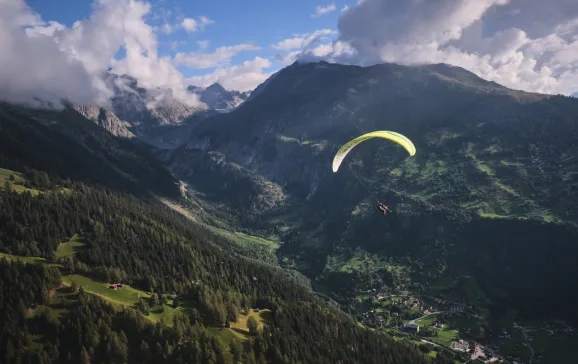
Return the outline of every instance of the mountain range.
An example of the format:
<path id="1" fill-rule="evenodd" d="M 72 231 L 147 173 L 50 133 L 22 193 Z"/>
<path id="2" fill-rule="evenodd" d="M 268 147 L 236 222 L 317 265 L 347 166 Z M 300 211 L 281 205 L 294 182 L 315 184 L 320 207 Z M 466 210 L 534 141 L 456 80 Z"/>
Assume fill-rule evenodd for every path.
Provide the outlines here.
<path id="1" fill-rule="evenodd" d="M 242 103 L 250 96 L 251 92 L 228 91 L 218 83 L 214 83 L 205 88 L 194 86 L 188 86 L 188 90 L 193 93 L 199 95 L 200 100 L 204 103 L 207 104 L 210 109 L 227 110 L 235 107 Z"/>
<path id="2" fill-rule="evenodd" d="M 141 131 L 142 140 L 160 149 L 156 155 L 180 179 L 216 200 L 234 208 L 243 226 L 275 229 L 286 243 L 279 251 L 281 258 L 335 291 L 330 261 L 357 246 L 381 256 L 399 259 L 410 257 L 429 267 L 417 281 L 426 286 L 438 279 L 464 274 L 474 277 L 484 293 L 483 304 L 512 305 L 524 312 L 548 310 L 536 303 L 544 295 L 559 297 L 571 306 L 578 298 L 550 282 L 559 272 L 554 266 L 562 267 L 574 249 L 577 189 L 577 129 L 574 121 L 578 114 L 578 99 L 517 91 L 482 79 L 461 68 L 442 64 L 414 67 L 385 64 L 367 67 L 297 62 L 279 72 L 257 88 L 243 104 L 235 103 L 249 95 L 225 91 L 218 83 L 204 88 L 188 87 L 213 108 L 231 107 L 229 113 L 173 107 L 177 112 L 149 118 L 155 139 Z M 382 129 L 397 131 L 409 137 L 417 147 L 417 156 L 408 158 L 390 143 L 371 141 L 355 150 L 337 174 L 328 167 L 337 148 L 346 141 L 365 132 Z M 132 92 L 117 91 L 115 104 L 121 119 L 135 120 L 123 105 L 135 105 L 134 94 L 147 95 L 131 81 Z M 384 199 L 396 208 L 395 216 L 376 222 L 373 203 Z M 541 242 L 547 234 L 562 234 L 554 251 Z M 76 106 L 86 117 L 110 129 L 111 121 L 105 122 Z M 488 227 L 495 235 L 480 234 L 481 226 Z M 516 283 L 521 277 L 537 290 Z M 511 246 L 507 255 L 501 248 L 506 240 Z M 525 254 L 517 254 L 524 246 L 531 247 Z M 116 135 L 129 134 L 118 126 Z M 514 289 L 512 296 L 500 294 Z"/>
<path id="3" fill-rule="evenodd" d="M 486 307 L 512 307 L 525 316 L 577 318 L 573 307 L 578 301 L 576 281 L 578 270 L 569 268 L 578 250 L 576 222 L 578 215 L 578 99 L 517 91 L 480 78 L 461 68 L 442 64 L 414 67 L 386 64 L 369 67 L 348 66 L 321 62 L 291 65 L 278 73 L 254 96 L 230 113 L 217 115 L 200 122 L 184 146 L 159 154 L 175 175 L 217 201 L 234 206 L 244 224 L 276 231 L 285 243 L 278 254 L 286 263 L 315 279 L 321 289 L 335 293 L 334 299 L 351 297 L 351 291 L 342 284 L 342 267 L 350 264 L 358 248 L 412 269 L 415 284 L 429 291 L 439 279 L 469 276 L 481 293 L 467 298 L 469 304 Z M 410 158 L 394 144 L 376 140 L 368 141 L 354 150 L 337 173 L 330 171 L 331 160 L 339 146 L 356 136 L 375 130 L 393 130 L 408 136 L 417 147 L 417 156 Z M 386 218 L 375 213 L 377 200 L 388 202 L 396 213 Z M 560 303 L 554 310 L 550 298 Z"/>
<path id="4" fill-rule="evenodd" d="M 55 176 L 137 195 L 144 200 L 159 198 L 194 224 L 200 224 L 228 242 L 222 246 L 254 261 L 260 261 L 283 272 L 296 272 L 298 280 L 310 282 L 317 295 L 359 320 L 368 308 L 358 303 L 360 294 L 374 288 L 458 302 L 475 312 L 485 330 L 476 337 L 486 341 L 518 321 L 559 319 L 578 325 L 578 269 L 574 263 L 578 250 L 578 102 L 577 98 L 517 91 L 481 78 L 461 68 L 442 64 L 411 66 L 386 64 L 364 67 L 317 62 L 295 63 L 274 74 L 251 93 L 229 92 L 217 83 L 206 88 L 188 87 L 207 106 L 192 108 L 174 99 L 169 91 L 143 89 L 133 77 L 108 74 L 104 78 L 115 92 L 110 110 L 101 106 L 68 104 L 62 111 L 36 110 L 5 104 L 0 106 L 0 167 L 14 169 L 23 166 L 49 172 Z M 412 158 L 396 144 L 383 140 L 367 140 L 352 151 L 335 174 L 330 165 L 337 148 L 358 135 L 375 130 L 392 130 L 407 136 L 416 145 L 417 153 Z M 385 202 L 394 211 L 386 216 L 377 211 L 377 202 Z M 271 294 L 284 303 L 283 293 L 265 288 L 257 294 Z M 83 255 L 84 264 L 95 263 L 91 255 Z M 151 222 L 166 230 L 169 222 Z M 185 229 L 176 239 L 193 235 Z M 203 262 L 218 266 L 217 257 Z M 211 244 L 221 239 L 208 234 Z M 150 214 L 143 221 L 157 221 Z"/>
<path id="5" fill-rule="evenodd" d="M 128 75 L 119 75 L 109 72 L 103 73 L 103 79 L 113 94 L 108 107 L 104 107 L 96 105 L 75 105 L 67 102 L 67 107 L 74 109 L 117 136 L 126 137 L 132 137 L 136 134 L 142 137 L 158 134 L 158 127 L 181 125 L 194 122 L 196 118 L 218 112 L 227 112 L 249 98 L 250 92 L 228 91 L 219 84 L 215 83 L 205 88 L 193 86 L 188 86 L 188 92 L 197 96 L 200 101 L 199 106 L 191 107 L 174 97 L 171 89 L 153 89 L 140 86 L 137 79 Z"/>

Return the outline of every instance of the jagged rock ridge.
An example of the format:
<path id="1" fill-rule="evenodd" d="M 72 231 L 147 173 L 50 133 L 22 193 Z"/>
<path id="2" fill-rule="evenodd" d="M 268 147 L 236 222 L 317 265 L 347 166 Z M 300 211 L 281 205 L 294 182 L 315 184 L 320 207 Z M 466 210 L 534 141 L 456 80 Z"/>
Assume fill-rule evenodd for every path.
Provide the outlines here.
<path id="1" fill-rule="evenodd" d="M 218 83 L 215 83 L 205 88 L 190 85 L 187 89 L 191 92 L 199 95 L 202 102 L 208 105 L 209 108 L 222 110 L 234 108 L 242 103 L 250 96 L 250 92 L 229 91 Z"/>

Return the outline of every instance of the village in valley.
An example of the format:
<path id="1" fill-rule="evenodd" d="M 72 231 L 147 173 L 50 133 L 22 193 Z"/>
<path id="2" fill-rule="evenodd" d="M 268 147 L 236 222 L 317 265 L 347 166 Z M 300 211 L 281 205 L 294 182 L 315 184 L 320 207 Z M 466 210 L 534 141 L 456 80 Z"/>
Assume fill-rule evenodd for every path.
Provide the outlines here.
<path id="1" fill-rule="evenodd" d="M 578 336 L 571 327 L 562 322 L 542 322 L 533 326 L 521 326 L 511 321 L 511 328 L 495 334 L 488 331 L 484 324 L 484 317 L 465 304 L 450 301 L 437 297 L 423 295 L 415 296 L 406 291 L 382 291 L 375 288 L 360 292 L 354 303 L 357 321 L 364 326 L 387 333 L 397 340 L 411 340 L 424 352 L 434 358 L 441 353 L 456 363 L 531 363 L 558 363 L 559 358 L 572 357 L 573 353 L 561 353 L 557 348 L 568 347 L 569 340 L 578 345 Z M 561 340 L 565 343 L 557 345 L 552 344 Z"/>

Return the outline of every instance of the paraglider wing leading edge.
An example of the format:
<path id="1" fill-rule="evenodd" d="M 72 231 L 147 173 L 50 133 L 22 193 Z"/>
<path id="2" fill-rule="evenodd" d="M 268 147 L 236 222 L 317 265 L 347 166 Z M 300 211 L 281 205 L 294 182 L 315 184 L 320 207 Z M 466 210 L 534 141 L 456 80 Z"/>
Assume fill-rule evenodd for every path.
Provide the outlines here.
<path id="1" fill-rule="evenodd" d="M 365 134 L 354 139 L 345 144 L 339 149 L 334 158 L 332 166 L 333 172 L 337 172 L 342 162 L 348 153 L 356 146 L 366 140 L 374 138 L 381 138 L 390 140 L 404 147 L 411 156 L 415 155 L 416 149 L 413 143 L 408 138 L 401 134 L 390 131 L 376 131 Z"/>

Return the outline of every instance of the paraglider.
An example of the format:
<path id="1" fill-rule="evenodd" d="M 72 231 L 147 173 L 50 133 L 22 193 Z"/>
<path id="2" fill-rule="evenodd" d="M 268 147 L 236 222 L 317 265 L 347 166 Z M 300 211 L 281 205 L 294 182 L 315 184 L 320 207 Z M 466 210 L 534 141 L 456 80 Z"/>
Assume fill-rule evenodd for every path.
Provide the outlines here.
<path id="1" fill-rule="evenodd" d="M 333 172 L 337 172 L 344 159 L 353 148 L 359 144 L 369 139 L 378 138 L 386 139 L 394 142 L 400 145 L 408 152 L 410 156 L 414 156 L 416 152 L 416 149 L 413 143 L 408 138 L 401 134 L 391 131 L 375 131 L 360 136 L 352 140 L 345 144 L 339 149 L 334 157 L 332 166 Z M 377 200 L 378 208 L 386 217 L 387 211 L 392 212 L 388 207 L 388 206 Z M 366 190 L 374 197 L 375 197 L 367 187 L 355 173 L 352 169 L 353 173 Z"/>
<path id="2" fill-rule="evenodd" d="M 357 145 L 369 139 L 376 138 L 381 138 L 390 140 L 400 145 L 407 150 L 411 157 L 416 154 L 416 149 L 413 143 L 408 138 L 401 134 L 390 131 L 374 131 L 376 132 L 371 132 L 358 137 L 348 142 L 339 149 L 334 158 L 332 168 L 333 172 L 337 172 L 342 162 L 348 153 Z"/>

